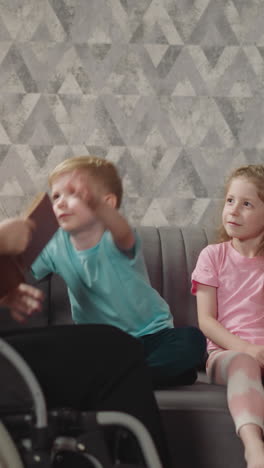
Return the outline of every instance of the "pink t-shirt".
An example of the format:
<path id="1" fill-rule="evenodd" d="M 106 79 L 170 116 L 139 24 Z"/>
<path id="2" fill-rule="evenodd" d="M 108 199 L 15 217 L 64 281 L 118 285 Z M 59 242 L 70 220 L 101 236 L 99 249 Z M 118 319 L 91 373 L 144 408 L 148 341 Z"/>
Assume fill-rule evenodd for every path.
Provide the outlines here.
<path id="1" fill-rule="evenodd" d="M 256 344 L 264 345 L 264 256 L 259 256 L 251 258 L 243 256 L 232 247 L 231 241 L 207 246 L 200 254 L 195 269 L 192 274 L 192 293 L 196 294 L 198 282 L 207 285 L 217 288 L 218 313 L 217 318 L 220 323 L 230 332 L 251 343 Z M 208 339 L 208 351 L 219 347 Z"/>

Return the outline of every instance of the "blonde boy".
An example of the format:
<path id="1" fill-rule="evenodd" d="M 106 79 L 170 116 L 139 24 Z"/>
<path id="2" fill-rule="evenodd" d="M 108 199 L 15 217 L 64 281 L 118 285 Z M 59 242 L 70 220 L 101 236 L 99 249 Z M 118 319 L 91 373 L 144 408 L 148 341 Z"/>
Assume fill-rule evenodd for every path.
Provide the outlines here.
<path id="1" fill-rule="evenodd" d="M 150 285 L 138 236 L 129 225 L 124 216 L 118 211 L 122 198 L 122 182 L 114 165 L 107 160 L 89 156 L 66 159 L 54 169 L 49 178 L 54 209 L 60 228 L 33 265 L 32 270 L 36 278 L 41 278 L 51 272 L 57 272 L 67 283 L 73 319 L 76 324 L 91 323 L 113 325 L 141 340 L 144 346 L 146 359 L 152 371 L 152 375 L 156 386 L 168 385 L 184 381 L 189 383 L 194 381 L 196 377 L 195 367 L 201 363 L 205 349 L 205 339 L 198 329 L 189 327 L 175 329 L 168 305 Z"/>

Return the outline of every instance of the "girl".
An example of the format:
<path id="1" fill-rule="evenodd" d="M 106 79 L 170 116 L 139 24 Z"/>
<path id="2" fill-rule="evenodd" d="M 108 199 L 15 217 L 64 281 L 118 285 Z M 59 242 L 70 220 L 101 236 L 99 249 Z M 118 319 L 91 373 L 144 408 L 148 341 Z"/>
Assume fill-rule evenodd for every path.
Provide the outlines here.
<path id="1" fill-rule="evenodd" d="M 192 276 L 192 291 L 197 297 L 199 326 L 207 338 L 207 346 L 209 357 L 207 363 L 207 372 L 212 381 L 219 384 L 227 385 L 227 393 L 228 405 L 238 433 L 244 445 L 247 468 L 264 468 L 264 445 L 263 440 L 264 418 L 264 392 L 262 384 L 262 377 L 264 373 L 264 165 L 250 165 L 236 169 L 227 180 L 225 202 L 222 214 L 222 223 L 220 243 L 208 246 L 201 252 Z"/>

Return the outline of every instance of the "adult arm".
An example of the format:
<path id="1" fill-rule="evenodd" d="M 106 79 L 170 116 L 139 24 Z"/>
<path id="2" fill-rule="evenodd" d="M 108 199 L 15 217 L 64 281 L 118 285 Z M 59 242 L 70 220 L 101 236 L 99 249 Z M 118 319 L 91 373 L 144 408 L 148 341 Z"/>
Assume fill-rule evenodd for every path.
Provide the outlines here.
<path id="1" fill-rule="evenodd" d="M 43 293 L 35 287 L 21 283 L 16 289 L 11 291 L 4 297 L 0 301 L 0 306 L 9 307 L 11 316 L 17 321 L 23 322 L 34 313 L 41 310 L 43 298 Z M 32 232 L 34 228 L 34 223 L 30 220 L 19 218 L 11 218 L 0 223 L 0 254 L 10 254 L 15 255 L 23 252 L 31 238 Z"/>
<path id="2" fill-rule="evenodd" d="M 0 223 L 0 254 L 12 254 L 16 255 L 24 251 L 28 244 L 31 238 L 32 234 L 32 230 L 34 229 L 34 225 L 33 221 L 29 219 L 17 218 L 11 218 Z"/>

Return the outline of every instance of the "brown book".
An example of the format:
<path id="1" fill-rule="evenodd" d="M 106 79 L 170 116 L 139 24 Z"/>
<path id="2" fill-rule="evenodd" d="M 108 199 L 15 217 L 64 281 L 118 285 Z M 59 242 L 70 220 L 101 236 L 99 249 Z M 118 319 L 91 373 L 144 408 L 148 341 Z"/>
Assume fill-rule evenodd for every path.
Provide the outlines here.
<path id="1" fill-rule="evenodd" d="M 25 272 L 26 272 L 51 238 L 58 228 L 58 223 L 54 213 L 48 193 L 40 193 L 33 201 L 26 212 L 24 216 L 33 220 L 35 224 L 35 227 L 32 233 L 32 237 L 26 249 L 22 254 L 16 255 L 0 255 L 0 297 L 4 296 L 11 290 L 17 287 L 21 282 L 25 281 Z"/>

